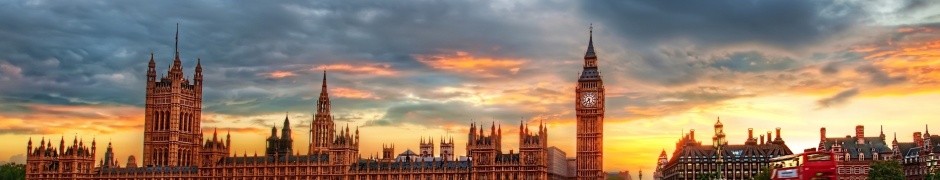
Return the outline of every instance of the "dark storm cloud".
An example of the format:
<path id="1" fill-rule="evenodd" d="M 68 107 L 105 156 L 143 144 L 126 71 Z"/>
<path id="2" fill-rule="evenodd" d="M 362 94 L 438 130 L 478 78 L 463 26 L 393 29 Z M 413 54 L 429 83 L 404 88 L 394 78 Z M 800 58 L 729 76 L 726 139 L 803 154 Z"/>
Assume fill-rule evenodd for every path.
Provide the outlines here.
<path id="1" fill-rule="evenodd" d="M 783 70 L 799 66 L 807 61 L 804 57 L 788 57 L 763 51 L 769 48 L 780 49 L 787 51 L 798 51 L 806 47 L 815 45 L 848 30 L 858 24 L 866 15 L 854 4 L 825 1 L 802 0 L 788 1 L 769 1 L 765 0 L 749 1 L 721 0 L 714 1 L 641 0 L 637 1 L 582 1 L 581 7 L 586 19 L 596 21 L 595 25 L 621 39 L 615 47 L 627 50 L 627 56 L 622 59 L 612 59 L 612 65 L 625 75 L 643 81 L 665 86 L 676 86 L 693 84 L 701 82 L 713 74 L 709 68 L 724 68 L 734 72 L 763 72 Z M 720 48 L 742 45 L 734 50 L 725 50 Z M 709 61 L 723 58 L 728 59 L 723 61 Z M 729 56 L 719 58 L 713 56 Z"/>
<path id="2" fill-rule="evenodd" d="M 154 51 L 158 74 L 165 75 L 173 55 L 175 23 L 180 22 L 180 49 L 186 76 L 191 76 L 196 57 L 201 57 L 206 79 L 205 95 L 206 111 L 244 115 L 310 108 L 312 100 L 295 97 L 305 94 L 317 94 L 317 90 L 283 92 L 255 91 L 251 89 L 281 89 L 299 86 L 316 87 L 317 73 L 307 73 L 311 68 L 325 64 L 359 62 L 387 63 L 393 69 L 418 71 L 428 68 L 412 58 L 416 54 L 432 54 L 456 50 L 463 50 L 491 55 L 508 54 L 514 56 L 538 54 L 539 30 L 532 26 L 515 22 L 506 17 L 508 12 L 493 8 L 487 2 L 465 1 L 399 1 L 393 2 L 355 1 L 223 2 L 209 1 L 119 1 L 94 3 L 70 1 L 53 3 L 33 2 L 4 2 L 0 6 L 0 16 L 13 18 L 0 18 L 0 58 L 0 62 L 18 70 L 15 74 L 7 73 L 3 76 L 17 79 L 1 81 L 0 88 L 3 97 L 26 97 L 17 101 L 33 103 L 103 103 L 143 105 L 143 77 L 150 51 Z M 412 78 L 385 87 L 412 86 L 416 83 L 431 87 L 456 82 L 462 77 L 432 73 Z M 293 81 L 267 78 L 259 74 L 287 69 L 298 74 Z M 337 80 L 337 85 L 350 86 L 349 81 L 387 81 L 392 78 Z M 543 6 L 551 10 L 553 2 Z M 494 44 L 501 46 L 496 51 Z"/>
<path id="3" fill-rule="evenodd" d="M 626 37 L 634 47 L 639 47 L 680 38 L 687 38 L 700 47 L 718 46 L 744 42 L 760 42 L 784 48 L 796 48 L 824 40 L 855 25 L 861 16 L 860 8 L 850 4 L 828 1 L 802 0 L 785 1 L 763 0 L 748 1 L 726 0 L 704 1 L 660 0 L 610 1 L 582 1 L 582 8 L 589 18 L 599 20 L 599 24 L 615 31 L 619 35 Z"/>
<path id="4" fill-rule="evenodd" d="M 799 62 L 789 57 L 771 57 L 756 51 L 752 51 L 748 52 L 740 52 L 731 54 L 729 57 L 717 60 L 711 64 L 712 67 L 741 72 L 754 72 L 777 71 L 785 70 L 799 66 Z"/>
<path id="5" fill-rule="evenodd" d="M 832 96 L 827 98 L 821 99 L 817 101 L 818 109 L 822 109 L 832 107 L 843 105 L 847 103 L 849 99 L 859 94 L 859 89 L 857 88 L 851 88 L 853 89 L 848 89 L 840 92 Z"/>

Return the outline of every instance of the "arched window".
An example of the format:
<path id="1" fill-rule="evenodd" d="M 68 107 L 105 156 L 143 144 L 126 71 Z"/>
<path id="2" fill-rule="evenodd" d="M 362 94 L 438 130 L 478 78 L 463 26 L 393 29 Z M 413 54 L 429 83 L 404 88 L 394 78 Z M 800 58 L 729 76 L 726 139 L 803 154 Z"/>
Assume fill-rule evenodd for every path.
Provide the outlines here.
<path id="1" fill-rule="evenodd" d="M 149 128 L 151 129 L 149 130 L 157 130 L 159 126 L 159 121 L 162 117 L 161 116 L 162 114 L 158 111 L 153 113 L 153 116 L 150 121 L 151 123 Z"/>
<path id="2" fill-rule="evenodd" d="M 184 132 L 188 131 L 189 119 L 188 113 L 182 113 L 180 121 L 180 125 L 179 129 Z"/>
<path id="3" fill-rule="evenodd" d="M 161 126 L 162 125 L 160 128 L 161 130 L 165 130 L 170 129 L 170 112 L 166 111 L 163 111 L 163 122 L 161 122 Z"/>
<path id="4" fill-rule="evenodd" d="M 164 122 L 163 126 L 164 124 L 163 130 L 169 130 L 170 124 L 171 115 L 169 111 L 164 111 L 165 115 L 165 118 L 163 124 Z"/>

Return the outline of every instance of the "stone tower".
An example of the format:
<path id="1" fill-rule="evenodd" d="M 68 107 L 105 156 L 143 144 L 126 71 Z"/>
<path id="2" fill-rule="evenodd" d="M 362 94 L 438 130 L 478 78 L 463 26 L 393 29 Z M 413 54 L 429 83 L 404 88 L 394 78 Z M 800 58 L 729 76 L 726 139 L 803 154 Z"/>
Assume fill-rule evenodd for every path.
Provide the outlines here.
<path id="1" fill-rule="evenodd" d="M 394 144 L 387 144 L 389 145 L 383 144 L 382 158 L 383 162 L 390 162 L 394 160 L 395 159 L 394 148 Z"/>
<path id="2" fill-rule="evenodd" d="M 420 157 L 423 158 L 429 158 L 433 157 L 434 151 L 433 143 L 433 139 L 432 138 L 428 138 L 428 140 L 426 140 L 422 137 L 421 141 L 419 145 L 420 151 Z"/>
<path id="3" fill-rule="evenodd" d="M 539 127 L 537 131 L 531 131 L 528 126 L 524 125 L 524 123 L 520 123 L 519 150 L 519 155 L 521 160 L 523 164 L 547 164 L 548 158 L 546 149 L 548 148 L 547 143 L 547 127 L 545 127 L 543 123 L 540 122 Z M 527 175 L 531 172 L 526 172 Z"/>
<path id="4" fill-rule="evenodd" d="M 452 136 L 449 140 L 445 141 L 445 139 L 441 138 L 440 151 L 440 157 L 445 161 L 453 161 L 454 159 L 454 145 Z"/>
<path id="5" fill-rule="evenodd" d="M 592 34 L 592 30 L 589 37 L 589 44 L 584 59 L 583 69 L 580 75 L 576 89 L 575 105 L 577 120 L 577 148 L 576 152 L 577 170 L 577 176 L 579 180 L 594 180 L 604 178 L 603 165 L 603 123 L 605 108 L 605 91 L 599 69 L 598 71 L 597 57 L 594 51 Z"/>
<path id="6" fill-rule="evenodd" d="M 313 154 L 315 152 L 324 152 L 328 151 L 334 139 L 335 133 L 335 128 L 333 118 L 330 114 L 330 101 L 327 90 L 326 73 L 324 70 L 321 91 L 317 104 L 317 110 L 314 116 L 314 119 L 310 129 L 310 141 L 309 154 Z"/>
<path id="7" fill-rule="evenodd" d="M 184 75 L 178 47 L 179 33 L 177 23 L 176 44 L 176 52 L 172 63 L 166 75 L 157 79 L 154 60 L 152 52 L 147 73 L 147 82 L 146 95 L 143 166 L 195 166 L 202 138 L 201 126 L 202 78 L 201 60 L 197 60 L 194 78 L 192 82 Z"/>

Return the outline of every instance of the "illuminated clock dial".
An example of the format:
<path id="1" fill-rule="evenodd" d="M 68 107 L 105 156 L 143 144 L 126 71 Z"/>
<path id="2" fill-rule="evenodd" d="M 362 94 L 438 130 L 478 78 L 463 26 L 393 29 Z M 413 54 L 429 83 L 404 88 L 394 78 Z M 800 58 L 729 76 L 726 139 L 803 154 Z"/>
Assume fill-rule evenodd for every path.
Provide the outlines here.
<path id="1" fill-rule="evenodd" d="M 581 100 L 582 105 L 586 107 L 594 107 L 597 102 L 597 98 L 594 92 L 587 92 L 582 95 Z"/>

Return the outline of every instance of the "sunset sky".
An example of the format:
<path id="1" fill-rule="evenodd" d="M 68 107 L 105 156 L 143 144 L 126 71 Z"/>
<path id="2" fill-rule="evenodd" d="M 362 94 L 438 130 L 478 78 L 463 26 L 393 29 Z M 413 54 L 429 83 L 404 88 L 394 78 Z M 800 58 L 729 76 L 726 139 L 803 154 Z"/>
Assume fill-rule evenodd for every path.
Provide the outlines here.
<path id="1" fill-rule="evenodd" d="M 819 128 L 826 126 L 831 137 L 853 134 L 855 125 L 865 125 L 867 136 L 877 136 L 881 125 L 888 137 L 910 142 L 914 131 L 924 131 L 926 123 L 937 122 L 940 107 L 940 3 L 924 0 L 726 0 L 698 1 L 668 0 L 608 1 L 536 0 L 412 0 L 384 1 L 336 0 L 304 1 L 86 1 L 0 0 L 0 146 L 0 161 L 25 162 L 26 141 L 50 138 L 56 143 L 64 136 L 69 145 L 76 136 L 88 144 L 95 137 L 100 155 L 111 141 L 122 166 L 129 155 L 142 156 L 145 78 L 150 52 L 155 52 L 158 74 L 165 74 L 172 60 L 176 22 L 180 23 L 180 52 L 186 76 L 192 76 L 197 57 L 202 59 L 205 77 L 202 127 L 208 138 L 217 127 L 221 136 L 231 130 L 234 151 L 240 155 L 264 151 L 264 140 L 273 124 L 280 128 L 285 115 L 291 119 L 296 151 L 307 152 L 308 131 L 320 89 L 322 70 L 326 70 L 336 124 L 361 129 L 362 157 L 377 154 L 383 143 L 395 143 L 398 152 L 417 148 L 421 137 L 454 137 L 458 155 L 463 155 L 470 122 L 501 124 L 505 134 L 504 151 L 515 149 L 520 120 L 536 126 L 541 119 L 549 125 L 549 146 L 557 146 L 573 157 L 575 152 L 574 89 L 588 41 L 588 27 L 593 23 L 594 41 L 607 94 L 604 141 L 605 171 L 627 170 L 650 177 L 661 150 L 671 153 L 683 130 L 696 129 L 698 139 L 710 139 L 709 129 L 720 116 L 731 144 L 744 143 L 749 127 L 760 133 L 781 127 L 784 141 L 796 152 L 817 145 Z M 940 122 L 929 126 L 940 134 Z"/>

